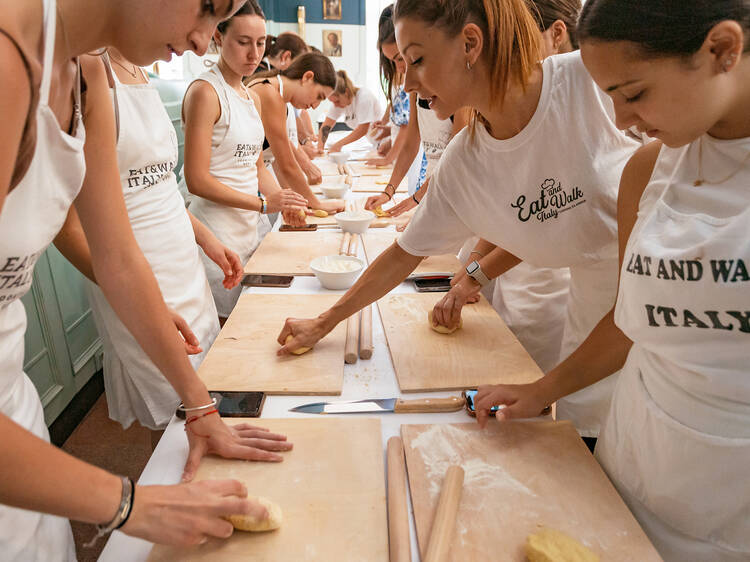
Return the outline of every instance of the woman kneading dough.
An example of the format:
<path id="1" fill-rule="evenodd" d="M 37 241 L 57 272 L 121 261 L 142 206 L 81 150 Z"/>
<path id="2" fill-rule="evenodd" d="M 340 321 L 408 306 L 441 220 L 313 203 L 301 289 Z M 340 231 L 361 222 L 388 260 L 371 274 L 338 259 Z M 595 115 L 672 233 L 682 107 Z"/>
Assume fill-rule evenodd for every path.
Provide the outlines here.
<path id="1" fill-rule="evenodd" d="M 576 53 L 547 58 L 541 64 L 541 34 L 524 0 L 494 0 L 492 14 L 512 17 L 513 26 L 489 21 L 485 9 L 467 1 L 460 4 L 466 8 L 443 14 L 436 1 L 399 0 L 394 15 L 398 46 L 407 64 L 406 87 L 428 101 L 438 117 L 445 118 L 467 104 L 479 112 L 473 126 L 460 132 L 447 147 L 426 196 L 403 235 L 368 268 L 359 280 L 335 306 L 315 320 L 289 320 L 281 333 L 280 344 L 290 332 L 297 337 L 287 347 L 312 345 L 344 318 L 387 293 L 413 270 L 424 257 L 452 252 L 471 236 L 482 237 L 498 247 L 467 268 L 467 276 L 452 289 L 456 296 L 452 315 L 434 319 L 450 328 L 459 322 L 461 306 L 485 284 L 524 260 L 536 267 L 571 267 L 571 285 L 566 324 L 566 340 L 578 345 L 614 303 L 617 279 L 616 201 L 619 172 L 639 145 L 615 127 L 611 101 L 597 89 Z M 580 406 L 568 409 L 560 405 L 557 413 L 573 420 L 581 434 L 595 437 L 609 404 L 613 378 L 588 391 Z M 497 30 L 492 52 L 486 39 L 489 28 Z"/>
<path id="2" fill-rule="evenodd" d="M 265 35 L 265 21 L 255 2 L 248 2 L 230 19 L 220 24 L 213 38 L 221 49 L 220 62 L 189 85 L 183 106 L 183 124 L 185 131 L 185 181 L 190 192 L 197 197 L 191 202 L 190 211 L 201 221 L 225 244 L 239 255 L 242 264 L 246 263 L 259 244 L 258 224 L 262 214 L 284 211 L 286 223 L 295 224 L 300 222 L 299 212 L 305 210 L 308 202 L 292 190 L 281 190 L 262 160 L 263 126 L 254 99 L 242 83 L 242 77 L 252 73 L 263 55 Z M 227 319 L 241 293 L 241 285 L 229 290 L 224 285 L 224 272 L 204 253 L 203 260 L 220 319 Z M 266 198 L 258 197 L 259 190 Z"/>
<path id="3" fill-rule="evenodd" d="M 249 87 L 260 100 L 260 112 L 265 132 L 263 141 L 264 159 L 272 163 L 281 184 L 289 187 L 306 198 L 311 208 L 334 212 L 344 209 L 342 200 L 321 201 L 313 193 L 294 155 L 289 135 L 292 130 L 296 133 L 296 120 L 293 110 L 289 109 L 289 104 L 295 108 L 302 109 L 316 108 L 335 87 L 335 71 L 329 59 L 320 53 L 306 53 L 296 57 L 285 70 L 275 70 L 255 75 L 249 83 Z"/>

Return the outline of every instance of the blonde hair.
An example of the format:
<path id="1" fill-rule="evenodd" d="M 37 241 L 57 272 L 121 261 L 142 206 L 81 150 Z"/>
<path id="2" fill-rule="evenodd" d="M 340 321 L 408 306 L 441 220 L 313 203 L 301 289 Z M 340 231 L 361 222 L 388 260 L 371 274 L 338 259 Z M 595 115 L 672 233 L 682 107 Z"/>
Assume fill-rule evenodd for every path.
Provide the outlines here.
<path id="1" fill-rule="evenodd" d="M 334 89 L 334 93 L 340 96 L 346 96 L 353 99 L 359 89 L 353 83 L 344 70 L 338 70 L 336 73 L 336 84 Z"/>
<path id="2" fill-rule="evenodd" d="M 534 71 L 542 59 L 542 38 L 538 25 L 525 0 L 398 0 L 395 6 L 394 21 L 403 18 L 412 18 L 439 28 L 453 38 L 469 23 L 476 24 L 483 33 L 485 44 L 482 55 L 489 69 L 491 99 L 502 106 L 511 81 L 515 80 L 525 90 Z M 469 124 L 472 131 L 477 120 L 486 121 L 474 110 Z"/>

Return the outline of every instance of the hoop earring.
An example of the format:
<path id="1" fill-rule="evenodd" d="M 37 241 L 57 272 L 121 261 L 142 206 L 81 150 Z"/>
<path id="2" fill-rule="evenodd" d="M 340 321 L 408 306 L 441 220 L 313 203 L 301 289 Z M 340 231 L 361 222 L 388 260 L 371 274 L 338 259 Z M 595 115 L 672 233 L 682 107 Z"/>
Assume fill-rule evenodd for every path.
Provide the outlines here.
<path id="1" fill-rule="evenodd" d="M 473 70 L 472 69 L 471 63 L 467 60 L 466 63 L 466 69 L 469 71 Z"/>

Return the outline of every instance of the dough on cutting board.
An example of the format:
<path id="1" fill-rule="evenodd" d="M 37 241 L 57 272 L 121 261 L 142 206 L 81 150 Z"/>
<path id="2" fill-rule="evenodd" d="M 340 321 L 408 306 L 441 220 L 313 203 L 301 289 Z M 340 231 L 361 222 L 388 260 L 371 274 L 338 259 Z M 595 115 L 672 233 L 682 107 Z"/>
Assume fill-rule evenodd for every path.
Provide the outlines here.
<path id="1" fill-rule="evenodd" d="M 463 318 L 460 319 L 458 325 L 452 328 L 448 328 L 442 325 L 434 325 L 433 320 L 433 310 L 428 311 L 428 321 L 431 328 L 435 331 L 442 334 L 450 334 L 463 327 Z"/>
<path id="2" fill-rule="evenodd" d="M 389 215 L 388 211 L 383 211 L 382 206 L 377 206 L 373 211 L 377 217 L 384 217 Z"/>
<path id="3" fill-rule="evenodd" d="M 526 544 L 526 556 L 530 562 L 600 562 L 599 556 L 575 539 L 557 530 L 549 528 L 543 528 L 540 532 L 529 535 Z"/>
<path id="4" fill-rule="evenodd" d="M 235 529 L 246 531 L 258 532 L 274 530 L 280 528 L 283 521 L 283 517 L 281 509 L 278 505 L 266 498 L 262 497 L 249 497 L 248 499 L 254 500 L 262 505 L 267 509 L 268 517 L 264 519 L 259 519 L 249 515 L 232 515 L 227 518 L 233 525 Z"/>
<path id="5" fill-rule="evenodd" d="M 312 348 L 309 347 L 301 347 L 295 350 L 290 350 L 292 354 L 299 355 L 301 355 L 307 352 Z M 285 340 L 285 344 L 292 340 L 294 338 L 293 337 L 290 333 Z"/>
<path id="6" fill-rule="evenodd" d="M 323 218 L 328 217 L 329 213 L 328 212 L 324 210 L 317 209 L 313 211 L 313 215 L 319 218 Z"/>

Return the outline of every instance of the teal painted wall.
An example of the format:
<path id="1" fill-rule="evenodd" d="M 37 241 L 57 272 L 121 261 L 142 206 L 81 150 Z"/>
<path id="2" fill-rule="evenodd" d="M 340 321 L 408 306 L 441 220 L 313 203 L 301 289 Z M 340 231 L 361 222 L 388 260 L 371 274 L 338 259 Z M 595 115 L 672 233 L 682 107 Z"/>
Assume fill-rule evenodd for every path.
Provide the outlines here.
<path id="1" fill-rule="evenodd" d="M 297 23 L 297 6 L 304 6 L 306 11 L 306 23 L 320 23 L 358 25 L 365 25 L 365 0 L 340 0 L 342 5 L 342 20 L 329 20 L 323 19 L 323 0 L 258 0 L 263 9 L 267 20 L 283 23 Z"/>

